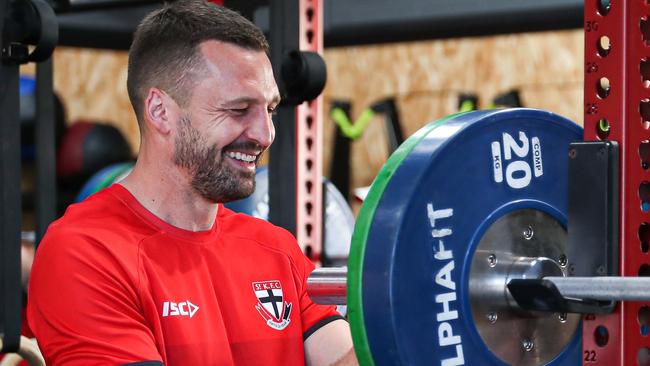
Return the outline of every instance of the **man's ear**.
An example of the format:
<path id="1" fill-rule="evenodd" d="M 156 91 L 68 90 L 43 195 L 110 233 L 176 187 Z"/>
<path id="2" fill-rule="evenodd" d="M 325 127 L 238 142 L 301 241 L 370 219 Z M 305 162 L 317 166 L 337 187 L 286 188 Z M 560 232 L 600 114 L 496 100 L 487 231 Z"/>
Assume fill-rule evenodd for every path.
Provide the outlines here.
<path id="1" fill-rule="evenodd" d="M 152 128 L 153 130 L 165 135 L 170 133 L 172 126 L 172 122 L 177 111 L 178 107 L 172 98 L 163 91 L 156 88 L 150 88 L 146 99 L 144 108 L 145 114 L 145 119 Z"/>

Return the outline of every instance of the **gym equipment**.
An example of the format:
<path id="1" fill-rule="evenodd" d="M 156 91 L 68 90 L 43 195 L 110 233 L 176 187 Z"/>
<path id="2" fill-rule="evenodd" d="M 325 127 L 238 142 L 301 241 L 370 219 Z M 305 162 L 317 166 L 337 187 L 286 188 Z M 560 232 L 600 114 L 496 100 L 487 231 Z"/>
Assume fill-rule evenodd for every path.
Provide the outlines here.
<path id="1" fill-rule="evenodd" d="M 467 112 L 479 109 L 479 98 L 477 94 L 471 93 L 460 93 L 458 100 L 458 112 Z"/>
<path id="2" fill-rule="evenodd" d="M 36 80 L 30 76 L 20 76 L 20 110 L 21 132 L 21 152 L 22 160 L 34 160 L 35 156 L 35 145 L 36 113 Z M 61 140 L 66 128 L 65 123 L 65 114 L 64 107 L 59 97 L 53 93 L 54 119 L 55 125 L 54 127 L 55 135 L 54 139 L 56 148 L 60 145 Z"/>
<path id="3" fill-rule="evenodd" d="M 83 186 L 75 199 L 75 202 L 80 202 L 98 191 L 124 179 L 129 174 L 133 168 L 134 164 L 133 162 L 124 162 L 110 165 L 102 169 L 93 175 Z"/>
<path id="4" fill-rule="evenodd" d="M 16 1 L 10 2 L 6 10 L 10 14 L 4 15 L 8 20 L 5 25 L 6 41 L 6 50 L 2 52 L 2 61 L 5 62 L 11 61 L 17 64 L 25 64 L 29 62 L 41 62 L 49 59 L 58 41 L 58 24 L 55 13 L 52 8 L 46 1 L 40 0 L 31 0 L 29 1 Z M 35 46 L 30 49 L 28 45 Z"/>
<path id="5" fill-rule="evenodd" d="M 323 179 L 325 209 L 324 214 L 325 226 L 323 256 L 322 260 L 331 265 L 344 265 L 348 257 L 350 242 L 354 225 L 354 216 L 346 200 L 331 182 L 324 178 Z M 256 171 L 256 188 L 253 194 L 245 199 L 226 203 L 225 206 L 237 212 L 242 212 L 261 219 L 268 220 L 269 207 L 268 184 L 268 170 L 265 166 Z"/>
<path id="6" fill-rule="evenodd" d="M 568 152 L 570 143 L 581 139 L 581 129 L 571 122 L 551 113 L 528 108 L 460 113 L 429 124 L 411 137 L 393 154 L 377 176 L 357 218 L 347 272 L 347 302 L 356 353 L 362 365 L 395 365 L 403 364 L 424 365 L 576 365 L 581 363 L 582 355 L 578 314 L 533 312 L 522 308 L 506 288 L 510 281 L 546 278 L 567 294 L 572 294 L 559 277 L 568 275 L 567 224 Z M 315 273 L 309 284 L 309 292 L 320 286 L 315 298 L 331 295 L 329 303 L 341 297 L 341 269 L 327 274 Z"/>
<path id="7" fill-rule="evenodd" d="M 383 116 L 389 154 L 393 153 L 404 140 L 403 133 L 396 102 L 393 98 L 385 98 L 374 103 L 363 111 L 354 123 L 350 120 L 351 110 L 351 104 L 347 101 L 333 101 L 331 105 L 330 116 L 335 123 L 336 129 L 336 135 L 334 140 L 333 153 L 329 169 L 329 176 L 334 184 L 347 198 L 350 193 L 350 148 L 351 141 L 360 138 L 370 122 L 377 114 Z"/>
<path id="8" fill-rule="evenodd" d="M 523 102 L 522 104 L 520 92 L 518 89 L 513 89 L 496 96 L 493 100 L 492 103 L 493 108 L 514 108 L 523 107 Z"/>
<path id="9" fill-rule="evenodd" d="M 2 111 L 2 123 L 0 123 L 0 163 L 2 167 L 0 194 L 0 288 L 0 337 L 2 341 L 0 351 L 7 352 L 18 350 L 20 341 L 21 310 L 21 297 L 15 295 L 22 291 L 20 280 L 20 241 L 21 183 L 19 93 L 19 65 L 31 62 L 37 62 L 37 80 L 44 81 L 47 77 L 42 65 L 51 65 L 49 58 L 58 40 L 58 24 L 53 10 L 45 0 L 34 0 L 16 1 L 0 0 L 0 31 L 3 35 L 0 41 L 0 79 L 2 83 L 0 90 L 0 111 Z M 49 83 L 49 88 L 40 93 L 37 101 L 41 111 L 48 108 L 47 97 L 52 90 Z M 39 163 L 39 183 L 49 183 L 48 175 L 43 168 L 48 159 L 37 159 Z M 37 227 L 40 227 L 47 215 L 48 207 L 37 210 Z M 46 137 L 44 131 L 48 131 L 44 118 L 39 118 L 37 136 Z M 40 140 L 39 145 L 49 146 L 46 141 Z M 48 150 L 39 147 L 39 158 L 41 153 Z M 39 191 L 45 192 L 47 188 Z"/>
<path id="10" fill-rule="evenodd" d="M 313 100 L 319 96 L 324 89 L 327 77 L 326 65 L 320 54 L 316 52 L 293 50 L 287 54 L 282 62 L 281 69 L 281 78 L 283 79 L 285 88 L 283 96 L 282 103 L 296 106 L 304 102 Z"/>
<path id="11" fill-rule="evenodd" d="M 64 181 L 83 181 L 102 168 L 114 163 L 123 162 L 132 159 L 130 148 L 125 138 L 116 127 L 106 124 L 102 124 L 85 121 L 80 121 L 71 125 L 66 132 L 57 153 L 57 176 Z"/>

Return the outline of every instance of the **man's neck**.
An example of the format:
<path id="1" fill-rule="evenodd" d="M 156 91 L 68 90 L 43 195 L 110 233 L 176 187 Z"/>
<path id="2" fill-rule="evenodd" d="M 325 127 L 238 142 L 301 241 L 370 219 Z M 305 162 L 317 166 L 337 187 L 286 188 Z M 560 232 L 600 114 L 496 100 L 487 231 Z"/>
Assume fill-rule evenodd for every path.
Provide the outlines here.
<path id="1" fill-rule="evenodd" d="M 217 211 L 218 205 L 205 199 L 194 191 L 184 177 L 175 169 L 166 170 L 162 169 L 147 169 L 147 165 L 138 161 L 130 175 L 120 183 L 137 199 L 140 204 L 153 214 L 169 224 L 182 229 L 198 232 L 210 230 L 213 226 Z"/>

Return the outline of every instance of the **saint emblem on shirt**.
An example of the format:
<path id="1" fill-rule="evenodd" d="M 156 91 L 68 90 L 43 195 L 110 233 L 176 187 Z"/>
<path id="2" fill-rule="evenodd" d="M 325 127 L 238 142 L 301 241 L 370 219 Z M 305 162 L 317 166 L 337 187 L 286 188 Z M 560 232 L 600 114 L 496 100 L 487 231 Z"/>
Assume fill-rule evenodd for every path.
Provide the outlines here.
<path id="1" fill-rule="evenodd" d="M 290 316 L 292 305 L 290 302 L 283 301 L 283 296 L 282 287 L 280 281 L 272 280 L 273 281 L 252 282 L 254 292 L 258 300 L 255 308 L 265 321 L 268 326 L 277 330 L 282 330 L 287 327 L 290 322 Z"/>

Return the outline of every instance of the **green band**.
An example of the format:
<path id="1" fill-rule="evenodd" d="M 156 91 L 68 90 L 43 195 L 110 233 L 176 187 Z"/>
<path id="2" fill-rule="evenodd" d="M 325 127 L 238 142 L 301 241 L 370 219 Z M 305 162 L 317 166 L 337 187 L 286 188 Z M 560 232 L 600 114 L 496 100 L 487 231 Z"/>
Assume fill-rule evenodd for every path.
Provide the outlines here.
<path id="1" fill-rule="evenodd" d="M 375 113 L 371 108 L 364 110 L 356 122 L 352 123 L 345 112 L 340 108 L 333 108 L 331 112 L 331 116 L 334 121 L 339 127 L 343 135 L 353 140 L 359 138 L 363 133 L 366 127 L 373 117 L 374 117 Z"/>
<path id="2" fill-rule="evenodd" d="M 462 102 L 459 109 L 459 112 L 467 112 L 471 111 L 476 110 L 476 106 L 474 102 L 470 100 L 466 100 Z"/>

